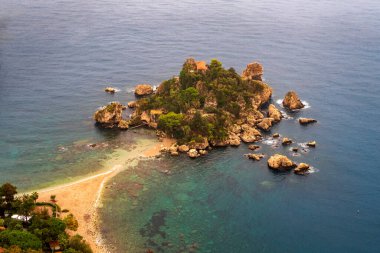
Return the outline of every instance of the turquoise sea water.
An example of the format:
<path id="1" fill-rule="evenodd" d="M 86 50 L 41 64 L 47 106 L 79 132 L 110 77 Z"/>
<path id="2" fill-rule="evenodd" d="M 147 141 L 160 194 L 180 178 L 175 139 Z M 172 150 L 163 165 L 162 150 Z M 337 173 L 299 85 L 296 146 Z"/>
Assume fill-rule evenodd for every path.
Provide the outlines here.
<path id="1" fill-rule="evenodd" d="M 99 163 L 116 147 L 128 147 L 136 137 L 133 133 L 120 133 L 113 131 L 100 131 L 94 127 L 91 116 L 97 107 L 115 99 L 124 102 L 134 99 L 131 91 L 135 84 L 145 82 L 155 84 L 178 73 L 184 59 L 190 56 L 204 60 L 217 59 L 241 72 L 247 63 L 257 60 L 264 64 L 266 81 L 274 88 L 274 103 L 290 89 L 296 90 L 311 107 L 291 115 L 293 119 L 283 121 L 272 129 L 301 143 L 316 139 L 318 147 L 293 159 L 311 164 L 316 172 L 304 177 L 273 173 L 266 168 L 265 161 L 253 162 L 242 157 L 248 150 L 246 146 L 214 150 L 207 157 L 191 160 L 186 157 L 162 159 L 158 161 L 145 161 L 115 177 L 106 188 L 104 206 L 101 210 L 103 235 L 115 252 L 144 252 L 147 247 L 159 252 L 380 252 L 380 192 L 378 166 L 380 159 L 378 144 L 380 140 L 380 31 L 380 4 L 376 0 L 268 1 L 144 1 L 16 1 L 0 0 L 0 183 L 10 181 L 26 189 L 94 172 L 99 169 Z M 263 143 L 261 152 L 290 154 L 289 149 Z M 319 123 L 306 127 L 301 126 L 295 121 L 300 116 L 315 117 Z M 109 85 L 122 90 L 113 96 L 103 93 L 103 88 Z M 86 145 L 95 142 L 101 145 L 93 150 Z M 170 175 L 161 172 L 167 169 L 171 171 Z"/>

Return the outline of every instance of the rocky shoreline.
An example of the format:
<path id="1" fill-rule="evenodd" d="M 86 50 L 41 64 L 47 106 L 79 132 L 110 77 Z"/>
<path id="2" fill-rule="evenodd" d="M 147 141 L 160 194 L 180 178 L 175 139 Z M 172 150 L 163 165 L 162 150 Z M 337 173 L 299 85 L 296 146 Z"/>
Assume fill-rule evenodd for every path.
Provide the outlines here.
<path id="1" fill-rule="evenodd" d="M 190 58 L 186 60 L 179 75 L 161 83 L 156 89 L 150 84 L 138 84 L 135 89 L 136 100 L 127 102 L 127 106 L 135 111 L 127 118 L 123 117 L 123 110 L 127 107 L 118 102 L 112 102 L 95 112 L 94 117 L 97 126 L 104 128 L 116 128 L 122 130 L 138 127 L 145 127 L 155 130 L 158 138 L 172 138 L 178 141 L 169 148 L 164 148 L 160 151 L 175 156 L 185 153 L 191 158 L 195 158 L 206 155 L 213 148 L 230 146 L 237 147 L 243 142 L 249 144 L 261 141 L 263 134 L 269 132 L 274 124 L 279 123 L 284 118 L 283 114 L 271 101 L 273 89 L 267 84 L 263 82 L 264 67 L 258 62 L 249 63 L 242 74 L 238 75 L 233 68 L 227 70 L 216 60 L 212 60 L 210 64 Z M 268 158 L 268 168 L 275 170 L 287 170 L 297 168 L 293 171 L 297 174 L 306 174 L 310 166 L 303 163 L 297 165 L 279 153 Z M 295 91 L 289 91 L 283 99 L 282 104 L 285 109 L 292 112 L 302 109 L 304 105 Z M 299 124 L 306 125 L 317 121 L 313 118 L 299 118 Z M 263 154 L 247 154 L 248 158 L 260 161 L 265 155 Z M 285 137 L 281 140 L 283 145 L 288 145 L 292 143 L 291 139 Z M 307 143 L 308 147 L 316 147 L 316 141 Z M 113 87 L 107 87 L 106 92 L 114 91 Z M 277 132 L 273 137 L 277 139 L 280 135 Z M 297 153 L 298 148 L 292 150 Z"/>

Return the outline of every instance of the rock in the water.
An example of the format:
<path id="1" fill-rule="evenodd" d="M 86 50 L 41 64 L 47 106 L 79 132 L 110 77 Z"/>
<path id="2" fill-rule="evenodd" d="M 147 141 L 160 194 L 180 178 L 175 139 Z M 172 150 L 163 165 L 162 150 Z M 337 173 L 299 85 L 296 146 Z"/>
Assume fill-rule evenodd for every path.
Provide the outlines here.
<path id="1" fill-rule="evenodd" d="M 129 102 L 128 102 L 127 106 L 130 108 L 135 108 L 137 105 L 136 101 L 131 101 Z"/>
<path id="2" fill-rule="evenodd" d="M 275 154 L 268 159 L 268 166 L 270 169 L 277 170 L 289 170 L 295 167 L 296 166 L 294 162 L 292 161 L 287 157 L 283 155 L 277 154 Z"/>
<path id="3" fill-rule="evenodd" d="M 238 137 L 234 138 L 229 139 L 229 143 L 231 146 L 235 146 L 235 147 L 240 145 L 241 143 L 240 138 Z"/>
<path id="4" fill-rule="evenodd" d="M 274 122 L 278 122 L 281 121 L 282 116 L 283 117 L 279 109 L 277 108 L 272 104 L 270 104 L 268 108 L 268 116 L 269 118 L 273 118 Z"/>
<path id="5" fill-rule="evenodd" d="M 257 160 L 255 161 L 260 161 L 261 159 L 265 157 L 265 155 L 263 154 L 247 154 L 246 156 L 250 159 Z"/>
<path id="6" fill-rule="evenodd" d="M 285 107 L 291 110 L 295 110 L 300 109 L 304 107 L 304 105 L 299 98 L 296 92 L 292 91 L 289 91 L 285 96 L 285 97 L 282 103 L 284 107 Z"/>
<path id="7" fill-rule="evenodd" d="M 118 124 L 118 128 L 123 130 L 127 130 L 129 127 L 129 121 L 124 120 L 120 120 L 120 122 Z"/>
<path id="8" fill-rule="evenodd" d="M 294 173 L 297 174 L 302 175 L 306 173 L 306 171 L 307 173 L 310 167 L 308 164 L 304 163 L 300 163 L 294 170 Z"/>
<path id="9" fill-rule="evenodd" d="M 304 125 L 317 122 L 318 121 L 312 118 L 299 118 L 299 123 L 303 125 Z"/>
<path id="10" fill-rule="evenodd" d="M 293 142 L 290 138 L 284 137 L 282 140 L 282 145 L 288 145 L 292 143 Z"/>
<path id="11" fill-rule="evenodd" d="M 93 117 L 94 119 L 100 126 L 108 128 L 113 128 L 111 127 L 117 126 L 122 119 L 122 104 L 118 102 L 113 102 L 108 105 L 103 107 L 97 111 L 95 113 Z"/>
<path id="12" fill-rule="evenodd" d="M 273 119 L 271 118 L 265 118 L 263 119 L 262 119 L 260 123 L 257 124 L 257 128 L 258 127 L 263 130 L 265 131 L 269 131 L 272 126 L 272 123 Z"/>
<path id="13" fill-rule="evenodd" d="M 197 150 L 195 149 L 190 149 L 187 154 L 188 154 L 189 157 L 194 158 L 199 157 L 200 156 Z"/>
<path id="14" fill-rule="evenodd" d="M 190 150 L 189 146 L 185 145 L 181 145 L 178 147 L 178 151 L 181 152 L 188 152 Z"/>
<path id="15" fill-rule="evenodd" d="M 199 154 L 201 155 L 205 155 L 209 152 L 206 150 L 201 149 L 200 151 L 199 149 Z"/>
<path id="16" fill-rule="evenodd" d="M 271 136 L 274 138 L 279 138 L 280 136 L 280 134 L 279 133 L 275 133 Z"/>
<path id="17" fill-rule="evenodd" d="M 257 80 L 262 81 L 262 77 L 264 72 L 263 67 L 260 63 L 256 62 L 255 62 L 248 64 L 245 70 L 243 71 L 242 76 L 243 79 L 252 80 Z"/>
<path id="18" fill-rule="evenodd" d="M 250 145 L 247 147 L 251 150 L 256 150 L 260 148 L 260 146 L 256 145 Z"/>
<path id="19" fill-rule="evenodd" d="M 105 90 L 105 92 L 110 93 L 115 93 L 116 91 L 116 89 L 112 87 L 106 87 Z"/>
<path id="20" fill-rule="evenodd" d="M 294 152 L 298 152 L 299 149 L 297 147 L 293 147 L 292 150 Z"/>
<path id="21" fill-rule="evenodd" d="M 189 148 L 192 149 L 196 149 L 198 150 L 203 149 L 207 149 L 205 148 L 209 147 L 209 143 L 207 138 L 202 138 L 204 139 L 200 142 L 192 142 L 188 143 Z"/>
<path id="22" fill-rule="evenodd" d="M 135 87 L 135 93 L 138 97 L 139 96 L 149 95 L 153 93 L 153 87 L 151 85 L 147 84 L 140 84 Z"/>
<path id="23" fill-rule="evenodd" d="M 306 145 L 310 147 L 316 147 L 316 141 L 310 141 L 309 143 L 308 141 Z"/>

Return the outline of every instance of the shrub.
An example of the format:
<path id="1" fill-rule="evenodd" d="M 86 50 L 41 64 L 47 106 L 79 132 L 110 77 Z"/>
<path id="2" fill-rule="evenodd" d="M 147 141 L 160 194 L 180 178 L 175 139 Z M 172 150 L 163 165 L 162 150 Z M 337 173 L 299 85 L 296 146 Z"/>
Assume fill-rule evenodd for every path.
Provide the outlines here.
<path id="1" fill-rule="evenodd" d="M 31 249 L 41 249 L 42 247 L 42 243 L 40 239 L 36 236 L 26 231 L 10 230 L 6 230 L 0 233 L 0 246 L 5 247 L 9 247 L 13 245 L 19 246 L 22 250 Z"/>

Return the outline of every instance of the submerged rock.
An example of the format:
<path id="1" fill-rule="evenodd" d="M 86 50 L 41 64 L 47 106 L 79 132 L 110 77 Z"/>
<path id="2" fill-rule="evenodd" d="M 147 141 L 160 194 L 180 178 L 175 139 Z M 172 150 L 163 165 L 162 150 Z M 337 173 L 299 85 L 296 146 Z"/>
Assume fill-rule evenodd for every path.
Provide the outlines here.
<path id="1" fill-rule="evenodd" d="M 261 159 L 265 157 L 265 155 L 263 154 L 247 154 L 246 156 L 250 159 L 257 160 L 255 161 L 260 161 Z"/>
<path id="2" fill-rule="evenodd" d="M 268 159 L 268 166 L 270 169 L 277 170 L 289 170 L 295 167 L 296 166 L 294 162 L 292 161 L 287 157 L 283 155 L 277 154 L 275 154 Z"/>
<path id="3" fill-rule="evenodd" d="M 281 121 L 282 117 L 283 117 L 279 109 L 277 108 L 272 104 L 270 104 L 268 108 L 268 117 L 273 118 L 274 123 L 275 122 L 277 122 Z"/>
<path id="4" fill-rule="evenodd" d="M 113 102 L 108 105 L 103 107 L 97 111 L 95 113 L 93 117 L 97 124 L 98 124 L 103 127 L 107 128 L 111 128 L 118 125 L 119 123 L 122 119 L 122 104 L 118 102 Z"/>
<path id="5" fill-rule="evenodd" d="M 282 103 L 284 107 L 285 107 L 291 110 L 295 110 L 300 109 L 304 107 L 304 105 L 299 98 L 296 92 L 292 91 L 289 91 L 285 96 L 285 97 Z"/>
<path id="6" fill-rule="evenodd" d="M 257 62 L 251 62 L 253 63 L 249 63 L 244 71 L 243 70 L 242 77 L 243 79 L 252 80 L 257 80 L 262 81 L 262 76 L 264 72 L 263 65 Z"/>
<path id="7" fill-rule="evenodd" d="M 294 170 L 294 173 L 297 174 L 302 175 L 306 173 L 306 171 L 307 173 L 310 167 L 308 164 L 304 163 L 300 163 Z"/>
<path id="8" fill-rule="evenodd" d="M 142 96 L 149 95 L 153 93 L 153 87 L 151 85 L 147 84 L 140 84 L 135 87 L 135 94 L 138 96 Z"/>
<path id="9" fill-rule="evenodd" d="M 256 145 L 250 145 L 247 147 L 251 150 L 256 150 L 260 148 L 260 146 Z"/>
<path id="10" fill-rule="evenodd" d="M 312 118 L 299 118 L 299 123 L 303 125 L 307 125 L 308 124 L 317 122 L 318 121 Z"/>

